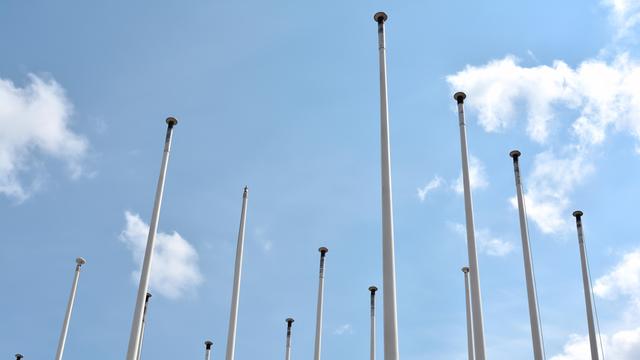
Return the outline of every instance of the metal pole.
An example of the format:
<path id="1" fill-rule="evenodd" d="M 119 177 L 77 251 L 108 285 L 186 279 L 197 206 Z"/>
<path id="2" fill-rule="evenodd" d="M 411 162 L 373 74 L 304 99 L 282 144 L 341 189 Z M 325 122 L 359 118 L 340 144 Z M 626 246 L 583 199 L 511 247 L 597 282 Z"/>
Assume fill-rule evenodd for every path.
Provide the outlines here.
<path id="1" fill-rule="evenodd" d="M 530 322 L 532 342 L 533 346 L 534 360 L 542 360 L 544 357 L 544 347 L 540 322 L 539 319 L 539 313 L 535 283 L 535 277 L 532 264 L 532 259 L 525 208 L 523 192 L 519 164 L 519 159 L 521 152 L 517 150 L 512 150 L 509 155 L 513 158 L 513 162 L 519 214 L 519 218 L 523 251 L 525 277 L 527 290 Z"/>
<path id="2" fill-rule="evenodd" d="M 375 312 L 375 294 L 378 289 L 376 286 L 369 286 L 370 296 L 370 311 L 371 315 L 370 338 L 370 360 L 375 360 L 376 356 L 376 335 Z"/>
<path id="3" fill-rule="evenodd" d="M 470 186 L 470 182 L 466 133 L 463 104 L 466 95 L 462 92 L 458 92 L 454 94 L 454 98 L 457 102 L 459 118 L 462 164 L 466 221 L 466 228 L 468 252 L 469 264 L 470 285 L 472 305 L 473 325 L 475 356 L 477 360 L 485 360 L 485 350 L 484 331 L 481 296 L 479 270 L 476 247 L 473 212 L 472 197 Z"/>
<path id="4" fill-rule="evenodd" d="M 295 320 L 292 318 L 288 318 L 286 319 L 287 327 L 286 347 L 285 356 L 285 360 L 290 360 L 291 352 L 291 342 L 292 324 Z"/>
<path id="5" fill-rule="evenodd" d="M 60 334 L 58 346 L 56 356 L 56 360 L 61 360 L 63 355 L 67 335 L 69 326 L 70 319 L 72 314 L 73 307 L 75 300 L 77 289 L 81 266 L 86 263 L 85 259 L 79 256 L 76 260 L 76 266 L 70 295 L 68 301 L 65 317 L 63 322 L 63 326 Z"/>
<path id="6" fill-rule="evenodd" d="M 21 354 L 15 354 L 16 360 L 20 360 L 25 357 Z"/>
<path id="7" fill-rule="evenodd" d="M 167 127 L 162 162 L 155 197 L 154 206 L 151 219 L 142 269 L 140 279 L 135 308 L 128 347 L 127 360 L 136 360 L 140 339 L 142 326 L 143 310 L 146 294 L 148 290 L 149 278 L 151 267 L 151 263 L 158 224 L 166 173 L 170 151 L 173 129 L 177 122 L 176 118 L 170 117 L 166 119 Z"/>
<path id="8" fill-rule="evenodd" d="M 141 358 L 142 347 L 143 343 L 145 330 L 146 326 L 146 317 L 149 299 L 153 296 L 149 293 L 147 293 L 146 296 L 143 314 L 143 321 L 140 338 L 140 342 L 138 347 L 137 360 L 140 360 Z"/>
<path id="9" fill-rule="evenodd" d="M 321 347 L 322 327 L 323 304 L 324 284 L 324 278 L 325 258 L 328 251 L 327 247 L 321 247 L 317 250 L 320 252 L 320 264 L 319 277 L 318 294 L 317 307 L 316 328 L 316 332 L 314 352 L 314 360 L 320 360 Z"/>
<path id="10" fill-rule="evenodd" d="M 229 325 L 227 340 L 226 360 L 233 360 L 235 355 L 235 339 L 236 335 L 238 311 L 240 291 L 241 274 L 242 270 L 243 255 L 243 251 L 245 234 L 246 214 L 248 198 L 248 187 L 245 186 L 243 194 L 241 216 L 237 242 L 234 279 Z"/>
<path id="11" fill-rule="evenodd" d="M 589 334 L 591 357 L 592 360 L 598 360 L 599 358 L 594 319 L 591 291 L 591 287 L 588 269 L 586 252 L 585 247 L 582 223 L 581 217 L 583 216 L 583 212 L 578 210 L 573 212 L 573 216 L 576 218 L 576 222 L 578 237 L 580 251 L 582 275 L 587 317 Z"/>
<path id="12" fill-rule="evenodd" d="M 205 342 L 205 360 L 210 360 L 211 356 L 211 348 L 213 344 L 213 342 L 209 340 L 208 340 L 206 341 Z"/>
<path id="13" fill-rule="evenodd" d="M 383 277 L 384 349 L 384 360 L 399 360 L 397 325 L 396 286 L 393 220 L 392 197 L 391 167 L 388 111 L 385 40 L 384 24 L 388 17 L 384 12 L 379 12 L 374 15 L 374 19 L 378 24 L 378 31 L 380 78 L 380 102 L 381 124 L 381 174 L 382 196 L 382 227 Z"/>
<path id="14" fill-rule="evenodd" d="M 469 272 L 469 267 L 464 267 L 461 269 L 464 274 L 465 290 L 466 312 L 467 337 L 468 353 L 468 360 L 474 360 L 474 343 L 473 339 L 472 316 L 471 303 L 470 299 L 469 282 L 468 274 Z"/>

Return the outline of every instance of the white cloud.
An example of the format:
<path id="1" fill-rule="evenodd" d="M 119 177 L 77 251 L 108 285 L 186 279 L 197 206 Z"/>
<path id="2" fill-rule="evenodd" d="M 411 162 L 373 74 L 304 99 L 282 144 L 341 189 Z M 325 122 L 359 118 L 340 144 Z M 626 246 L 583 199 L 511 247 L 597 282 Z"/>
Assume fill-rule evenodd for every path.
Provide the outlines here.
<path id="1" fill-rule="evenodd" d="M 618 31 L 617 37 L 621 37 L 630 34 L 630 30 L 640 22 L 640 1 L 636 0 L 602 0 L 602 3 L 610 8 L 612 13 L 613 22 Z"/>
<path id="2" fill-rule="evenodd" d="M 479 251 L 488 255 L 500 257 L 510 254 L 514 249 L 513 243 L 493 235 L 489 229 L 485 228 L 476 229 L 475 233 L 476 241 Z M 448 225 L 452 231 L 466 239 L 466 226 L 460 223 L 450 222 Z"/>
<path id="3" fill-rule="evenodd" d="M 198 266 L 198 255 L 194 247 L 176 232 L 170 234 L 159 232 L 157 234 L 151 270 L 150 287 L 154 293 L 158 293 L 172 299 L 178 299 L 202 283 L 203 278 Z M 146 247 L 149 226 L 143 222 L 138 214 L 133 214 L 127 211 L 125 215 L 126 219 L 126 228 L 120 235 L 120 239 L 131 251 L 135 261 L 141 267 Z M 140 272 L 135 270 L 132 275 L 135 282 L 139 282 Z"/>
<path id="4" fill-rule="evenodd" d="M 18 87 L 9 80 L 0 79 L 0 125 L 3 129 L 0 133 L 0 193 L 21 201 L 29 197 L 37 184 L 37 174 L 33 170 L 42 159 L 48 157 L 56 158 L 65 162 L 71 172 L 72 177 L 78 177 L 82 172 L 81 161 L 86 153 L 88 145 L 86 139 L 70 130 L 69 125 L 72 107 L 61 86 L 53 80 L 45 80 L 35 75 L 29 75 L 29 83 L 24 87 Z"/>
<path id="5" fill-rule="evenodd" d="M 469 157 L 469 173 L 470 183 L 471 189 L 479 189 L 488 187 L 489 183 L 485 168 L 482 162 L 471 154 Z M 461 173 L 457 179 L 452 186 L 452 189 L 459 194 L 463 194 L 464 191 L 462 175 Z"/>
<path id="6" fill-rule="evenodd" d="M 255 230 L 255 236 L 254 236 L 264 251 L 268 253 L 272 250 L 273 246 L 273 241 L 268 238 L 266 229 L 262 227 L 257 227 Z"/>
<path id="7" fill-rule="evenodd" d="M 630 330 L 626 330 L 615 332 L 612 336 L 602 335 L 602 345 L 604 348 L 604 354 L 607 359 L 624 360 L 636 360 L 640 358 L 640 328 Z M 575 334 L 571 336 L 569 341 L 564 345 L 562 353 L 554 356 L 549 360 L 582 360 L 591 358 L 589 340 L 588 336 L 579 336 Z M 600 344 L 598 344 L 600 358 L 604 358 L 600 348 Z"/>
<path id="8" fill-rule="evenodd" d="M 635 306 L 636 310 L 640 310 L 640 249 L 637 249 L 624 255 L 622 260 L 607 274 L 597 279 L 594 283 L 594 293 L 597 295 L 606 299 L 615 299 L 621 296 L 627 296 Z"/>
<path id="9" fill-rule="evenodd" d="M 444 184 L 444 180 L 440 177 L 436 175 L 435 177 L 421 188 L 417 188 L 417 195 L 420 201 L 420 202 L 424 202 L 426 198 L 427 195 L 434 190 L 435 190 L 439 188 Z"/>
<path id="10" fill-rule="evenodd" d="M 350 335 L 354 333 L 352 325 L 347 323 L 347 324 L 340 325 L 339 327 L 334 330 L 334 334 L 337 335 Z"/>

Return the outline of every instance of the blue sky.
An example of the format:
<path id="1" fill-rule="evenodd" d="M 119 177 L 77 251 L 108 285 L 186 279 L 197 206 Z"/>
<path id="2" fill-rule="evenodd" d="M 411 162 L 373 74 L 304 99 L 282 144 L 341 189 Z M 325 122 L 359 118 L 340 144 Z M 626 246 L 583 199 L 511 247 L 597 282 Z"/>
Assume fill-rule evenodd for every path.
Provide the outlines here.
<path id="1" fill-rule="evenodd" d="M 368 286 L 381 284 L 381 252 L 377 36 L 373 13 L 384 9 L 389 15 L 387 30 L 400 353 L 403 359 L 465 359 L 466 349 L 463 278 L 460 268 L 466 264 L 463 198 L 455 188 L 460 172 L 459 140 L 453 91 L 466 91 L 469 146 L 473 161 L 474 198 L 488 355 L 490 359 L 531 359 L 531 348 L 517 213 L 511 202 L 515 192 L 509 150 L 520 149 L 547 357 L 554 360 L 585 359 L 586 323 L 572 210 L 582 209 L 605 351 L 609 359 L 637 359 L 640 355 L 640 250 L 634 218 L 640 172 L 640 63 L 637 42 L 640 2 L 635 0 L 505 2 L 440 2 L 326 1 L 322 3 L 201 1 L 123 2 L 26 2 L 11 0 L 0 5 L 0 125 L 0 213 L 3 219 L 4 246 L 0 254 L 0 304 L 4 326 L 0 330 L 0 353 L 7 358 L 20 351 L 27 360 L 54 356 L 77 255 L 85 259 L 64 359 L 112 359 L 125 357 L 136 292 L 141 240 L 150 217 L 167 116 L 178 117 L 165 191 L 143 357 L 152 359 L 202 357 L 204 339 L 214 340 L 214 359 L 224 356 L 235 250 L 243 185 L 251 187 L 236 353 L 236 359 L 278 359 L 284 356 L 285 317 L 294 316 L 293 358 L 312 357 L 319 246 L 328 246 L 323 353 L 325 359 L 365 359 L 368 355 Z"/>

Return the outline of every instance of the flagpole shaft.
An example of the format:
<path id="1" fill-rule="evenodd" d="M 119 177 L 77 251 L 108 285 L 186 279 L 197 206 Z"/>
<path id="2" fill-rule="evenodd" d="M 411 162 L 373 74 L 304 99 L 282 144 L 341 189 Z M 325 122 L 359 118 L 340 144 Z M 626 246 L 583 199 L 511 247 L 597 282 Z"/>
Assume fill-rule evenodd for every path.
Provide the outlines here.
<path id="1" fill-rule="evenodd" d="M 533 270 L 532 259 L 527 221 L 525 211 L 524 200 L 519 163 L 520 151 L 514 150 L 509 154 L 513 159 L 514 172 L 518 206 L 519 212 L 519 219 L 521 234 L 523 252 L 525 276 L 527 291 L 531 333 L 534 357 L 534 360 L 543 360 L 544 356 L 544 347 L 541 329 L 535 284 L 535 276 Z"/>
<path id="2" fill-rule="evenodd" d="M 322 247 L 319 249 L 320 255 L 319 282 L 318 289 L 317 309 L 316 324 L 316 332 L 314 350 L 314 360 L 320 360 L 321 350 L 322 327 L 323 307 L 324 281 L 325 258 L 328 251 L 327 247 Z"/>
<path id="3" fill-rule="evenodd" d="M 476 360 L 485 360 L 485 351 L 484 330 L 481 297 L 479 270 L 477 255 L 475 236 L 472 197 L 470 183 L 466 129 L 464 114 L 463 101 L 466 96 L 462 93 L 457 93 L 453 96 L 457 101 L 459 120 L 461 148 L 465 208 L 467 241 L 469 264 L 470 285 L 472 305 L 473 325 L 475 356 Z"/>
<path id="4" fill-rule="evenodd" d="M 144 338 L 145 331 L 146 325 L 146 317 L 148 306 L 149 299 L 151 298 L 151 294 L 147 293 L 146 295 L 144 308 L 143 313 L 143 320 L 140 338 L 138 347 L 137 360 L 141 360 L 141 355 Z"/>
<path id="5" fill-rule="evenodd" d="M 211 356 L 211 348 L 213 344 L 212 341 L 208 340 L 206 341 L 205 342 L 205 360 L 210 360 Z"/>
<path id="6" fill-rule="evenodd" d="M 467 335 L 468 357 L 469 360 L 475 360 L 474 351 L 473 329 L 472 320 L 472 314 L 470 294 L 469 283 L 469 276 L 468 278 L 469 268 L 465 266 L 462 270 L 464 274 L 465 290 L 466 315 Z"/>
<path id="7" fill-rule="evenodd" d="M 75 300 L 79 278 L 81 266 L 87 262 L 81 258 L 76 258 L 76 266 L 71 291 L 69 297 L 62 329 L 60 334 L 58 346 L 55 360 L 61 360 L 63 355 L 70 321 Z"/>
<path id="8" fill-rule="evenodd" d="M 375 360 L 376 356 L 376 334 L 375 311 L 375 294 L 378 289 L 374 286 L 369 287 L 370 294 L 370 360 Z"/>
<path id="9" fill-rule="evenodd" d="M 285 360 L 290 360 L 291 356 L 291 344 L 292 328 L 292 324 L 295 320 L 291 318 L 287 318 L 289 319 L 286 319 L 287 325 L 286 350 L 285 348 Z"/>
<path id="10" fill-rule="evenodd" d="M 173 128 L 177 123 L 176 119 L 171 117 L 167 119 L 167 129 L 160 172 L 155 195 L 154 206 L 151 219 L 139 285 L 129 342 L 126 360 L 136 360 L 140 340 L 142 325 L 143 309 L 146 296 L 148 289 L 152 258 L 158 224 L 168 162 L 170 152 Z"/>
<path id="11" fill-rule="evenodd" d="M 380 104 L 381 126 L 381 174 L 382 196 L 382 225 L 383 279 L 383 308 L 384 330 L 384 360 L 399 360 L 397 325 L 395 258 L 393 220 L 391 168 L 388 109 L 386 63 L 386 50 L 384 24 L 388 15 L 378 12 L 374 17 L 378 25 L 379 60 L 380 74 Z"/>
<path id="12" fill-rule="evenodd" d="M 246 215 L 248 200 L 248 187 L 245 186 L 243 194 L 242 206 L 240 224 L 238 235 L 237 244 L 233 290 L 228 332 L 227 343 L 226 360 L 233 360 L 235 356 L 235 340 L 236 336 L 238 312 L 240 291 L 240 287 L 242 268 L 245 233 Z"/>
<path id="13" fill-rule="evenodd" d="M 592 300 L 591 291 L 591 287 L 587 262 L 586 250 L 584 240 L 582 221 L 581 218 L 584 214 L 580 211 L 576 211 L 572 214 L 576 217 L 576 224 L 578 236 L 581 262 L 581 267 L 585 300 L 586 309 L 589 335 L 591 358 L 593 360 L 598 360 L 599 358 L 598 348 L 596 334 Z"/>

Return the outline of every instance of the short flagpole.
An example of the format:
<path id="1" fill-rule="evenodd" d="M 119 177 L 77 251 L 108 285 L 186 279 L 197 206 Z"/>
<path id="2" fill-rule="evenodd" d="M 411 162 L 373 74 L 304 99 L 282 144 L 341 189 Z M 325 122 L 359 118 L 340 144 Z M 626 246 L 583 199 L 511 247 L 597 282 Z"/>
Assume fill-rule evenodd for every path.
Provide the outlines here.
<path id="1" fill-rule="evenodd" d="M 61 360 L 63 355 L 70 322 L 71 317 L 76 295 L 80 272 L 81 266 L 86 263 L 85 259 L 80 257 L 75 260 L 76 264 L 73 282 L 70 295 L 68 301 L 65 317 L 63 322 L 63 326 L 60 334 L 58 346 L 56 356 L 56 360 Z"/>

